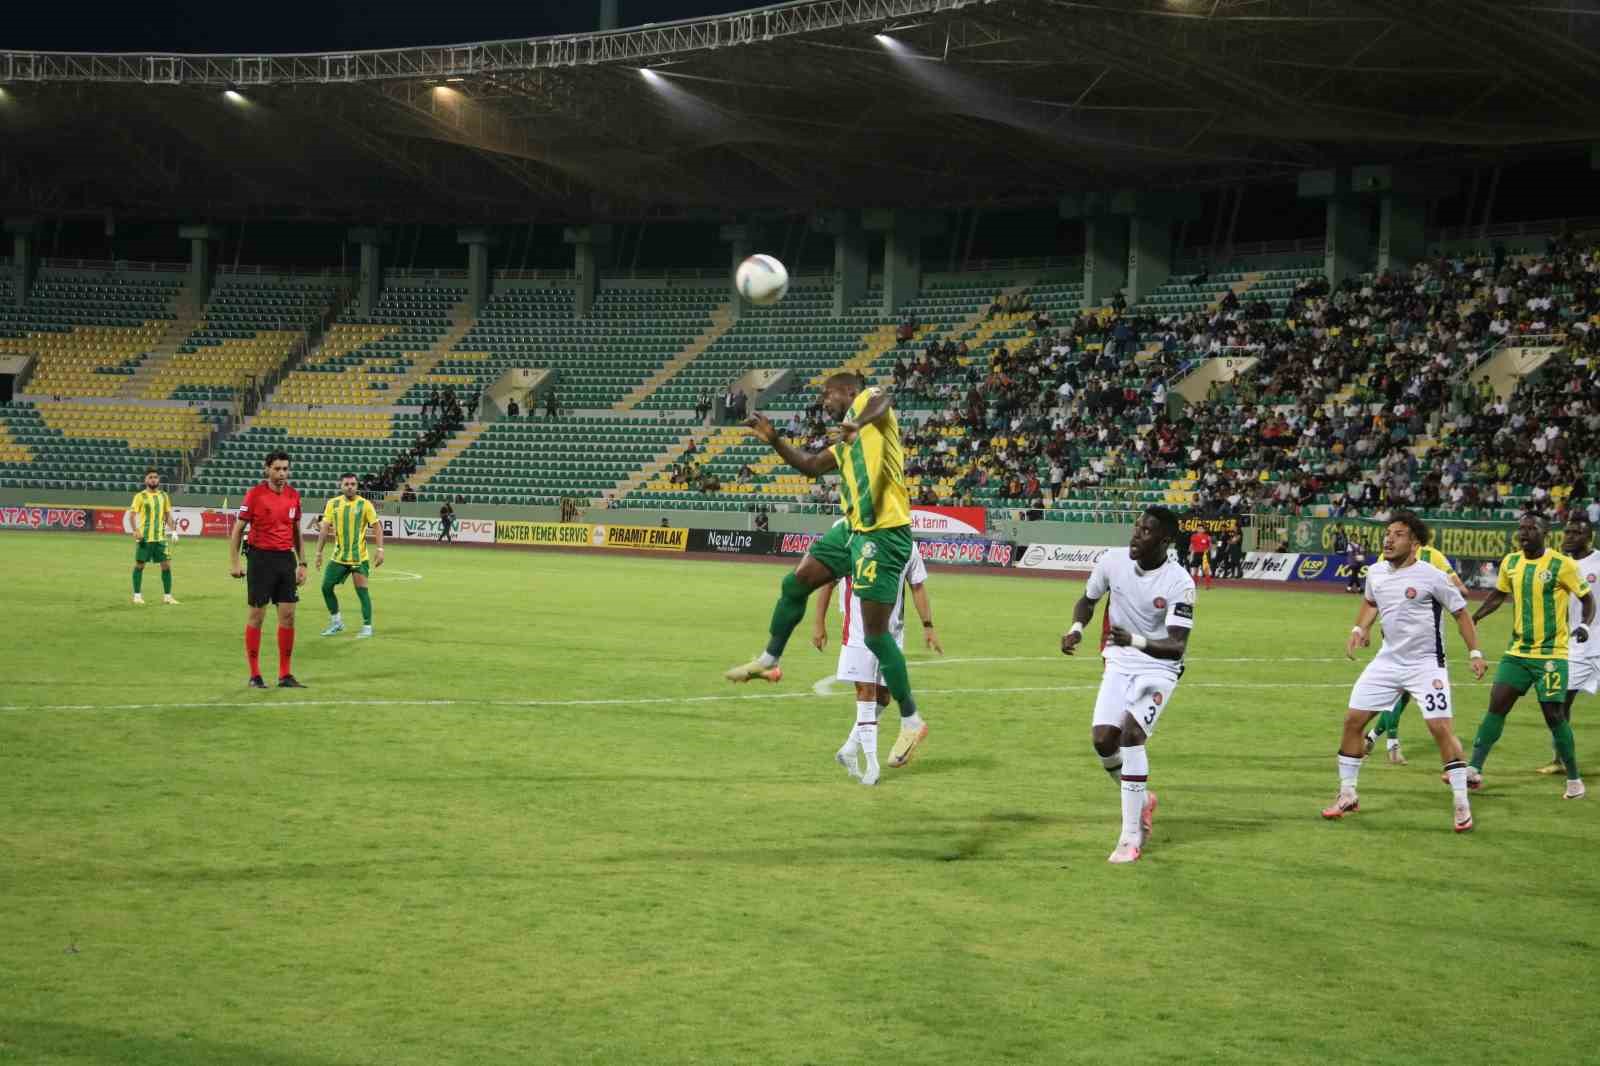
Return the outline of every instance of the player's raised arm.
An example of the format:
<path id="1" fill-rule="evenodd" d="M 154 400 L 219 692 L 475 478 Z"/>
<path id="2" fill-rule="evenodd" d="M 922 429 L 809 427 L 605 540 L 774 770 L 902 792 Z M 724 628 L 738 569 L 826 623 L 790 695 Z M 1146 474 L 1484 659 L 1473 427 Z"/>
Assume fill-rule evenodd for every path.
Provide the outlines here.
<path id="1" fill-rule="evenodd" d="M 1346 651 L 1347 658 L 1354 660 L 1356 648 L 1371 646 L 1371 629 L 1378 615 L 1378 607 L 1364 596 L 1358 611 L 1358 616 L 1347 640 Z"/>
<path id="2" fill-rule="evenodd" d="M 769 419 L 758 413 L 745 420 L 744 424 L 762 440 L 768 444 L 794 469 L 811 477 L 817 477 L 837 469 L 837 461 L 832 451 L 806 452 L 795 447 L 780 436 L 777 429 Z"/>
<path id="3" fill-rule="evenodd" d="M 830 582 L 820 587 L 815 595 L 815 607 L 813 617 L 813 633 L 811 642 L 819 652 L 825 649 L 828 635 L 827 616 L 835 583 Z"/>

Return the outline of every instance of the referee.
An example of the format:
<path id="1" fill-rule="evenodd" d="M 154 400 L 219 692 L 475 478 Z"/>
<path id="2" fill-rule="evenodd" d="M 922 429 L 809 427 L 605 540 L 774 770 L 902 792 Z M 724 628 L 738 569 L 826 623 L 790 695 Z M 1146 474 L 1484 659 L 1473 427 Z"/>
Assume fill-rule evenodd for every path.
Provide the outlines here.
<path id="1" fill-rule="evenodd" d="M 279 688 L 304 688 L 291 672 L 297 586 L 305 582 L 307 574 L 300 524 L 301 504 L 297 490 L 288 484 L 290 459 L 286 451 L 278 450 L 265 455 L 265 479 L 250 489 L 243 499 L 230 538 L 230 574 L 235 578 L 246 577 L 248 613 L 244 634 L 247 659 L 250 670 L 249 688 L 266 689 L 259 664 L 263 620 L 268 602 L 277 605 L 277 640 L 279 652 Z M 240 547 L 248 526 L 248 570 L 240 560 Z"/>

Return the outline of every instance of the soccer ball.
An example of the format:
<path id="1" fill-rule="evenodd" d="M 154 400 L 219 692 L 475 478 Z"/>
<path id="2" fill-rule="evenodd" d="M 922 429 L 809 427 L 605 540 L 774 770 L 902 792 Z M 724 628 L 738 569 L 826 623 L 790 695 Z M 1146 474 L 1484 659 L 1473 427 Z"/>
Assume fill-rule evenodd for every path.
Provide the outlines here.
<path id="1" fill-rule="evenodd" d="M 786 293 L 789 280 L 787 270 L 777 258 L 763 254 L 755 254 L 744 259 L 737 268 L 735 282 L 737 290 L 749 302 L 758 305 L 771 305 L 781 300 Z"/>

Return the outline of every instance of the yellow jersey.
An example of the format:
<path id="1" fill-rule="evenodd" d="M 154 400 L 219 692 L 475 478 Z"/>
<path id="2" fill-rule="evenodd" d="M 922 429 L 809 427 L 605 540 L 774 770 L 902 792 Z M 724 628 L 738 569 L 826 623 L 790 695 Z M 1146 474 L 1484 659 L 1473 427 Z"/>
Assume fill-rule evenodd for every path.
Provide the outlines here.
<path id="1" fill-rule="evenodd" d="M 172 511 L 170 496 L 164 491 L 141 490 L 133 497 L 129 510 L 133 511 L 140 542 L 145 543 L 161 542 L 165 539 L 167 523 Z"/>
<path id="2" fill-rule="evenodd" d="M 341 565 L 356 566 L 369 561 L 366 535 L 369 528 L 378 523 L 378 516 L 371 502 L 359 495 L 349 501 L 341 494 L 329 500 L 323 514 L 323 522 L 331 526 L 335 537 L 335 545 L 332 561 Z"/>
<path id="3" fill-rule="evenodd" d="M 1506 555 L 1500 567 L 1496 589 L 1513 597 L 1512 635 L 1507 649 L 1509 654 L 1536 659 L 1567 659 L 1569 642 L 1569 597 L 1581 597 L 1591 591 L 1573 559 L 1548 548 L 1539 558 L 1530 560 L 1521 551 Z"/>
<path id="4" fill-rule="evenodd" d="M 1422 546 L 1419 550 L 1417 555 L 1418 561 L 1429 565 L 1445 574 L 1447 578 L 1455 579 L 1457 576 L 1448 558 L 1445 554 L 1430 546 Z"/>
<path id="5" fill-rule="evenodd" d="M 853 532 L 865 532 L 909 526 L 911 522 L 910 499 L 904 476 L 902 441 L 896 418 L 891 408 L 876 424 L 862 425 L 854 442 L 837 444 L 832 449 L 841 477 L 841 508 Z M 848 419 L 856 417 L 881 390 L 869 387 L 858 394 L 847 415 Z"/>

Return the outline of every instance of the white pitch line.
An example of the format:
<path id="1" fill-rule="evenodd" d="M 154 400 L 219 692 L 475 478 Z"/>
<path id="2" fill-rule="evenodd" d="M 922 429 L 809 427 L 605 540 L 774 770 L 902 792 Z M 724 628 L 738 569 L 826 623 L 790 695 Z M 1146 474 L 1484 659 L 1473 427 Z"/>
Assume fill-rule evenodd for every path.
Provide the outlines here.
<path id="1" fill-rule="evenodd" d="M 0 712 L 37 711 L 132 711 L 186 709 L 265 709 L 319 707 L 452 707 L 555 708 L 619 706 L 680 706 L 709 703 L 770 701 L 820 698 L 820 693 L 808 691 L 741 695 L 552 700 L 369 699 L 365 700 L 277 700 L 264 696 L 258 700 L 238 701 L 105 704 L 0 705 Z M 1029 693 L 1097 692 L 1099 684 L 923 689 L 918 695 L 997 695 Z M 1249 690 L 1296 689 L 1348 689 L 1348 682 L 1308 683 L 1297 681 L 1275 682 L 1192 682 L 1181 686 L 1184 690 L 1199 689 Z"/>

